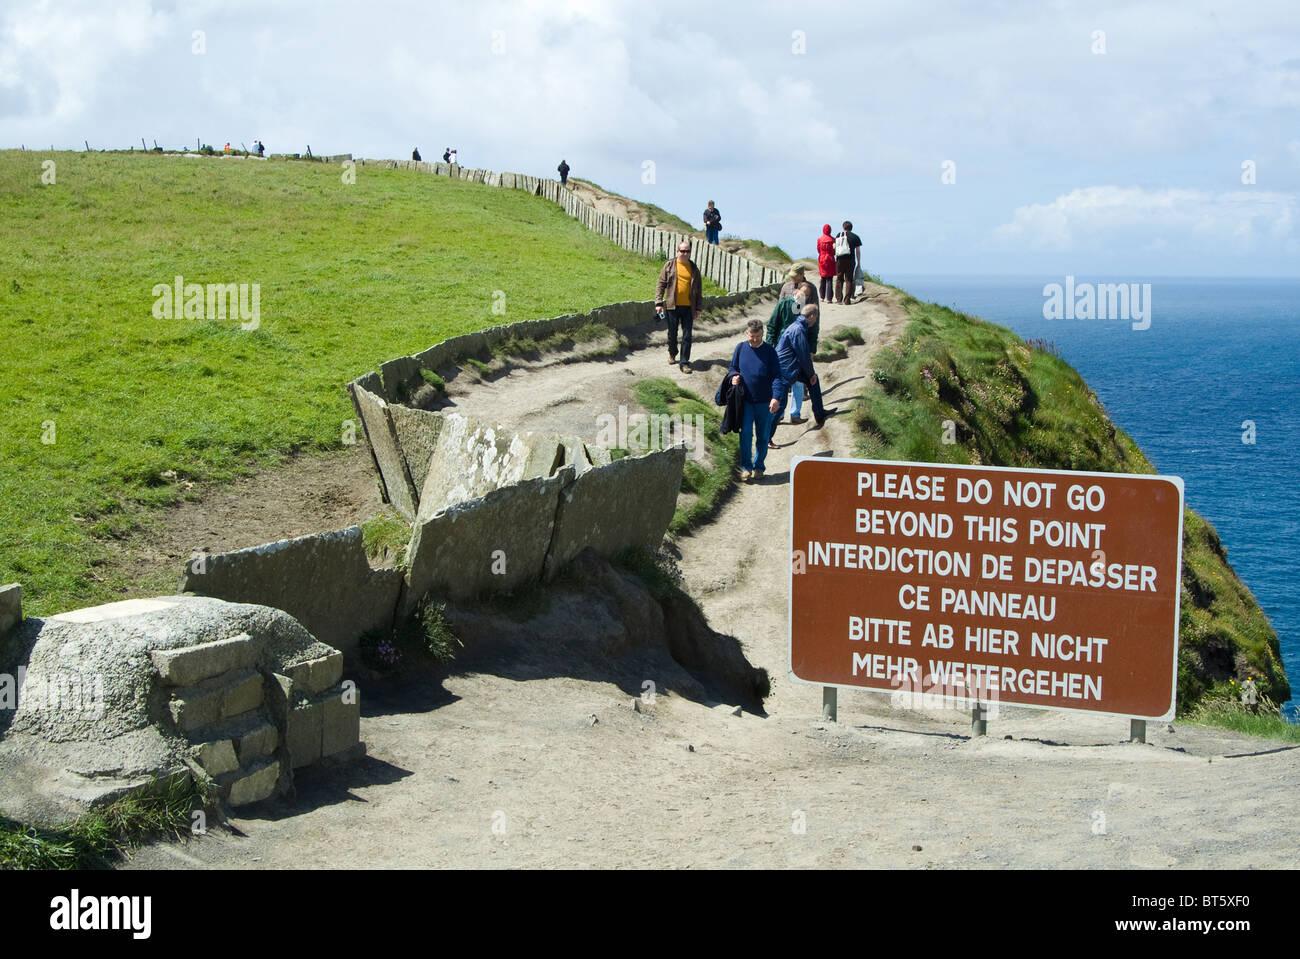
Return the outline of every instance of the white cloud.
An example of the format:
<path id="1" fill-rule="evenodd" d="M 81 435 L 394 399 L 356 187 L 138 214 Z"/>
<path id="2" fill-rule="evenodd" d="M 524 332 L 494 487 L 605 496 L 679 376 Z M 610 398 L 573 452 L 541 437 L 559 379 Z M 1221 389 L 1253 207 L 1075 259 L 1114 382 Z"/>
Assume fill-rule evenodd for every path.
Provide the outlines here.
<path id="1" fill-rule="evenodd" d="M 1192 189 L 1149 190 L 1135 187 L 1095 186 L 1072 191 L 1046 204 L 1031 204 L 1017 207 L 1010 220 L 993 230 L 993 241 L 1007 248 L 1082 251 L 1116 247 L 1166 250 L 1170 247 L 1241 254 L 1282 252 L 1287 240 L 1294 238 L 1298 198 L 1288 194 L 1248 190 L 1217 193 Z"/>

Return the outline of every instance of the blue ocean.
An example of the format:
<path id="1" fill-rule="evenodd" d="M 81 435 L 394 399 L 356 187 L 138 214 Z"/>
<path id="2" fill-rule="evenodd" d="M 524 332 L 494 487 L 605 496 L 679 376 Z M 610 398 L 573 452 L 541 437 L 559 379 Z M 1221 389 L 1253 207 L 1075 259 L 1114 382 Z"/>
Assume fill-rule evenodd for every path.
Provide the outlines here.
<path id="1" fill-rule="evenodd" d="M 1160 473 L 1183 477 L 1187 505 L 1209 520 L 1219 533 L 1234 569 L 1253 593 L 1279 635 L 1283 661 L 1292 684 L 1300 692 L 1300 590 L 1296 585 L 1300 524 L 1300 279 L 1233 279 L 1151 278 L 1148 319 L 1044 319 L 1045 286 L 1066 283 L 1065 276 L 997 277 L 899 275 L 884 278 L 915 296 L 1009 327 L 1022 337 L 1049 340 L 1096 392 L 1114 422 L 1132 435 Z M 1073 284 L 1121 282 L 1122 277 L 1077 276 Z M 1297 719 L 1297 700 L 1285 705 L 1289 717 Z"/>

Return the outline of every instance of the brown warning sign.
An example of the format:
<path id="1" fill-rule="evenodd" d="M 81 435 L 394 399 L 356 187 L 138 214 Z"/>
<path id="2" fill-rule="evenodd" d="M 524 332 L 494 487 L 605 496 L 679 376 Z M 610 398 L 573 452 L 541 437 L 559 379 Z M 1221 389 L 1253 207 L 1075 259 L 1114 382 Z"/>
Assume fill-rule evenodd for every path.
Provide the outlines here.
<path id="1" fill-rule="evenodd" d="M 790 669 L 793 679 L 814 683 L 1159 719 L 1173 717 L 1176 683 L 1183 504 L 1183 482 L 1176 477 L 802 458 L 792 468 Z"/>

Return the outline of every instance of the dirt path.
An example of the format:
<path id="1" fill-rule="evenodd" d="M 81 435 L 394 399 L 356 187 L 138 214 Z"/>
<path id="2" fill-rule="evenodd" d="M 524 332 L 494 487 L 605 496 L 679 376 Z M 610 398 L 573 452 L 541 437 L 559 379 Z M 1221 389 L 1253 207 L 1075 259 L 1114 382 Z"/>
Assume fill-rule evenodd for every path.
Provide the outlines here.
<path id="1" fill-rule="evenodd" d="M 987 739 L 970 739 L 968 716 L 954 711 L 923 713 L 894 708 L 884 695 L 840 693 L 839 724 L 820 721 L 821 690 L 787 679 L 784 556 L 788 534 L 788 467 L 793 455 L 853 455 L 850 423 L 832 417 L 821 432 L 783 425 L 765 483 L 740 487 L 713 523 L 677 543 L 685 582 L 717 629 L 740 638 L 752 663 L 766 667 L 774 680 L 765 718 L 666 694 L 642 712 L 615 683 L 591 680 L 582 664 L 550 659 L 529 678 L 491 654 L 467 652 L 440 686 L 413 680 L 362 687 L 362 734 L 370 755 L 359 764 L 301 775 L 296 804 L 274 802 L 203 838 L 142 849 L 125 868 L 568 867 L 820 867 L 948 868 L 1027 867 L 1294 867 L 1300 829 L 1291 813 L 1300 773 L 1296 749 L 1198 727 L 1151 725 L 1149 745 L 1126 744 L 1124 720 L 1008 709 L 992 720 Z M 749 314 L 742 311 L 701 327 L 692 375 L 668 366 L 662 330 L 624 360 L 559 365 L 516 373 L 482 385 L 453 384 L 456 407 L 509 424 L 593 436 L 597 417 L 631 401 L 630 384 L 644 375 L 666 375 L 701 395 L 711 395 Z M 829 405 L 844 407 L 869 379 L 869 355 L 899 331 L 903 313 L 886 295 L 860 304 L 825 308 L 824 325 L 858 324 L 868 342 L 822 370 Z M 750 311 L 765 321 L 769 304 Z"/>

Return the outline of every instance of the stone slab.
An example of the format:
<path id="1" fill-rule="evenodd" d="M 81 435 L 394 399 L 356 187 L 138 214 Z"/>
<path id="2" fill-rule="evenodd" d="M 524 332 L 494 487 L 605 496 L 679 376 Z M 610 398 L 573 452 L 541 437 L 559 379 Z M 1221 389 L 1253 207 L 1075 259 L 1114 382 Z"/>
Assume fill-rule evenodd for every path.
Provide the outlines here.
<path id="1" fill-rule="evenodd" d="M 484 593 L 506 591 L 541 577 L 550 543 L 561 489 L 574 480 L 574 467 L 565 465 L 554 477 L 527 480 L 492 492 L 480 498 L 450 506 L 416 526 L 408 552 L 409 568 L 398 613 L 399 621 L 409 616 L 428 592 L 462 601 Z"/>
<path id="2" fill-rule="evenodd" d="M 428 466 L 426 479 L 418 498 L 417 523 L 426 521 L 437 512 L 455 504 L 468 501 L 522 480 L 549 476 L 563 460 L 563 445 L 557 438 L 540 433 L 518 432 L 498 425 L 472 420 L 458 413 L 436 414 L 445 420 L 438 434 Z"/>
<path id="3" fill-rule="evenodd" d="M 235 751 L 233 741 L 226 739 L 221 739 L 196 745 L 193 749 L 193 757 L 209 776 L 215 777 L 239 768 L 240 764 Z"/>
<path id="4" fill-rule="evenodd" d="M 606 557 L 613 557 L 628 547 L 658 548 L 675 511 L 686 455 L 685 448 L 678 447 L 635 457 L 627 457 L 585 472 L 560 494 L 555 529 L 545 562 L 545 575 L 549 578 L 584 548 L 590 546 Z"/>
<path id="5" fill-rule="evenodd" d="M 243 777 L 235 780 L 231 785 L 228 800 L 229 806 L 236 807 L 246 805 L 266 799 L 273 795 L 280 777 L 280 763 L 276 760 L 269 760 L 250 771 Z"/>
<path id="6" fill-rule="evenodd" d="M 248 668 L 256 663 L 258 656 L 257 647 L 245 632 L 236 637 L 179 649 L 153 650 L 150 656 L 163 681 L 171 686 L 190 686 L 234 669 Z"/>
<path id="7" fill-rule="evenodd" d="M 326 656 L 291 665 L 285 667 L 285 674 L 293 681 L 295 689 L 301 689 L 307 696 L 314 696 L 324 692 L 337 684 L 341 678 L 344 664 L 343 653 L 336 651 Z"/>
<path id="8" fill-rule="evenodd" d="M 417 491 L 412 482 L 391 421 L 388 415 L 386 400 L 355 384 L 349 385 L 354 407 L 362 423 L 389 501 L 408 522 L 414 520 L 416 513 Z"/>
<path id="9" fill-rule="evenodd" d="M 286 716 L 285 733 L 285 744 L 287 748 L 292 769 L 297 769 L 315 762 L 321 758 L 322 726 L 324 707 L 322 703 L 316 702 L 298 706 L 289 710 Z"/>
<path id="10" fill-rule="evenodd" d="M 22 587 L 17 582 L 0 586 L 0 636 L 23 620 L 22 607 Z"/>
<path id="11" fill-rule="evenodd" d="M 181 588 L 187 591 L 230 601 L 274 607 L 290 614 L 320 641 L 338 649 L 354 649 L 361 635 L 371 629 L 391 629 L 403 574 L 397 569 L 371 569 L 365 555 L 361 529 L 355 526 L 347 529 L 291 539 L 207 557 L 201 575 L 187 566 Z"/>
<path id="12" fill-rule="evenodd" d="M 321 756 L 326 757 L 331 756 L 353 747 L 360 741 L 360 708 L 359 699 L 352 697 L 353 702 L 346 702 L 340 690 L 323 701 Z"/>
<path id="13" fill-rule="evenodd" d="M 387 410 L 398 446 L 404 458 L 407 473 L 416 492 L 422 490 L 428 474 L 430 461 L 436 446 L 438 437 L 445 421 L 441 414 L 391 404 Z M 418 515 L 419 503 L 417 498 L 415 506 Z"/>

